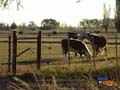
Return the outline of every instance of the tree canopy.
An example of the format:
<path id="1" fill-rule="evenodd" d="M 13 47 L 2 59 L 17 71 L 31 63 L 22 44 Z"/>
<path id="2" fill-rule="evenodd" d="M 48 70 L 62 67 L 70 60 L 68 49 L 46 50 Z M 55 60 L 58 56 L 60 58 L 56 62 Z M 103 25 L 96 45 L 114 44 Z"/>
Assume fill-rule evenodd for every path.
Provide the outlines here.
<path id="1" fill-rule="evenodd" d="M 41 23 L 41 29 L 44 30 L 48 30 L 57 29 L 59 26 L 60 25 L 59 22 L 58 22 L 54 19 L 44 19 Z"/>
<path id="2" fill-rule="evenodd" d="M 16 23 L 14 22 L 13 22 L 10 27 L 12 29 L 16 29 L 17 27 Z"/>

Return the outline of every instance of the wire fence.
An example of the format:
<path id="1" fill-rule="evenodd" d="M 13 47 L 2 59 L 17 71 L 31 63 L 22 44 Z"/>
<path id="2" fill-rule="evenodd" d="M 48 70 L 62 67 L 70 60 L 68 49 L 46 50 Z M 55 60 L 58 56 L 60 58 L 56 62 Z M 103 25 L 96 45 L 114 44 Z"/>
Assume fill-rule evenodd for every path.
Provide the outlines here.
<path id="1" fill-rule="evenodd" d="M 41 37 L 41 59 L 43 63 L 42 65 L 60 65 L 64 64 L 64 59 L 62 55 L 61 40 L 65 38 L 68 38 L 67 33 L 67 32 L 60 32 L 53 33 L 52 31 L 50 32 L 42 32 Z M 24 32 L 26 33 L 18 34 L 17 35 L 17 64 L 23 65 L 30 64 L 34 64 L 36 63 L 37 53 L 37 33 L 39 32 L 28 32 L 30 33 Z M 101 54 L 97 57 L 95 59 L 97 68 L 102 67 L 109 67 L 113 66 L 118 67 L 120 64 L 119 57 L 120 59 L 120 54 L 118 53 L 120 48 L 120 37 L 119 33 L 101 33 L 107 37 L 108 45 L 107 44 L 108 51 L 108 55 L 107 57 Z M 0 63 L 4 65 L 7 65 L 9 57 L 9 37 L 9 32 L 5 32 L 7 33 L 0 33 Z M 70 58 L 71 60 L 70 62 L 77 64 L 77 63 L 81 63 L 82 61 L 80 57 L 74 57 L 74 54 L 70 54 Z M 88 41 L 85 41 L 89 47 L 92 52 L 92 50 L 91 46 Z"/>

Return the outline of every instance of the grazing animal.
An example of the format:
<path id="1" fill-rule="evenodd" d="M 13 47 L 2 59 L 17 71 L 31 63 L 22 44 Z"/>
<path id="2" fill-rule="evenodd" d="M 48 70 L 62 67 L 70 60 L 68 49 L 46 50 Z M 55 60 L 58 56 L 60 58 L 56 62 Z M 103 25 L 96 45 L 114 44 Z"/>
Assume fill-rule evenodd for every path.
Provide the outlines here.
<path id="1" fill-rule="evenodd" d="M 83 61 L 83 56 L 84 56 L 88 59 L 86 60 L 91 60 L 91 53 L 86 44 L 80 40 L 74 39 L 70 39 L 69 42 L 68 42 L 68 39 L 63 39 L 61 42 L 62 50 L 62 54 L 64 54 L 66 58 L 66 54 L 67 55 L 69 50 L 75 52 L 79 53 Z M 69 48 L 70 48 L 68 51 L 68 43 L 69 43 Z"/>
<path id="2" fill-rule="evenodd" d="M 85 32 L 81 34 L 80 33 L 79 39 L 82 40 L 86 39 L 90 41 L 93 49 L 93 55 L 96 56 L 99 54 L 100 50 L 104 50 L 106 54 L 107 57 L 107 40 L 105 36 L 98 34 L 89 32 Z"/>

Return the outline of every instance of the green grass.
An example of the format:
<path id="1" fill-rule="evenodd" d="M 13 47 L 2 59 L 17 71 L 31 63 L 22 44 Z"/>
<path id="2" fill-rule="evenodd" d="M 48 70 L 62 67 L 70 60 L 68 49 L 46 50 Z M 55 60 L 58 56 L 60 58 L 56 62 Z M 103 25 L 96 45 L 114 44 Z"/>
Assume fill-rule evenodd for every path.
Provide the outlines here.
<path id="1" fill-rule="evenodd" d="M 96 83 L 95 79 L 100 76 L 106 76 L 112 79 L 113 80 L 117 81 L 116 74 L 116 52 L 115 45 L 108 45 L 108 53 L 107 60 L 105 56 L 100 54 L 99 56 L 95 58 L 96 66 L 96 71 L 91 60 L 91 62 L 82 62 L 81 58 L 79 57 L 74 57 L 74 53 L 71 53 L 71 63 L 69 67 L 69 64 L 63 61 L 62 53 L 61 48 L 61 44 L 58 43 L 56 44 L 42 43 L 42 53 L 41 51 L 42 56 L 42 60 L 60 60 L 58 61 L 49 63 L 51 64 L 49 65 L 42 63 L 42 65 L 41 70 L 37 70 L 36 67 L 36 55 L 37 51 L 36 50 L 37 44 L 35 43 L 18 43 L 17 50 L 17 54 L 18 54 L 27 48 L 31 48 L 30 50 L 21 55 L 22 56 L 17 57 L 17 76 L 31 83 L 33 83 L 34 78 L 33 77 L 31 73 L 33 73 L 38 76 L 40 77 L 44 77 L 45 78 L 50 79 L 54 76 L 57 78 L 55 79 L 73 80 L 79 80 L 82 75 L 86 75 L 89 76 L 90 82 L 94 82 Z M 0 80 L 5 79 L 3 78 L 12 74 L 13 73 L 8 73 L 7 70 L 8 52 L 8 44 L 6 43 L 0 43 Z M 50 37 L 42 39 L 44 41 L 59 41 L 63 38 L 48 38 Z M 115 40 L 113 39 L 108 40 L 108 42 L 115 42 Z M 120 67 L 120 61 L 119 60 L 120 58 L 118 58 L 118 66 Z M 92 50 L 91 45 L 88 45 L 88 46 L 92 52 Z M 120 45 L 118 45 L 118 52 L 120 51 Z M 118 53 L 118 57 L 120 57 L 120 54 Z M 119 68 L 119 73 L 120 72 L 120 68 Z M 120 73 L 118 75 L 119 77 L 120 75 Z M 48 48 L 51 47 L 51 49 Z M 119 39 L 118 41 L 120 41 Z M 120 79 L 119 80 L 120 82 Z"/>
<path id="2" fill-rule="evenodd" d="M 37 44 L 35 43 L 18 43 L 17 50 L 17 54 L 18 54 L 27 48 L 31 48 L 32 49 L 28 51 L 21 55 L 22 56 L 17 57 L 17 67 L 18 73 L 25 72 L 30 70 L 30 71 L 34 70 L 32 71 L 36 70 L 36 55 L 37 51 L 36 50 Z M 59 61 L 54 62 L 50 63 L 50 66 L 52 66 L 56 68 L 57 67 L 68 67 L 69 65 L 63 61 L 62 53 L 61 48 L 61 44 L 59 43 L 56 44 L 42 43 L 42 60 L 61 60 L 61 62 Z M 100 55 L 94 59 L 96 59 L 96 65 L 97 69 L 100 69 L 101 68 L 114 66 L 116 65 L 116 61 L 115 60 L 116 54 L 115 45 L 108 45 L 108 60 L 105 59 L 107 58 L 103 55 Z M 7 69 L 8 53 L 8 44 L 6 43 L 0 43 L 0 62 L 2 66 L 0 66 L 4 69 L 2 70 L 6 70 L 3 72 L 6 73 Z M 71 65 L 73 68 L 77 66 L 80 68 L 85 68 L 84 70 L 86 70 L 86 67 L 89 68 L 93 68 L 93 63 L 83 62 L 82 61 L 80 57 L 74 57 L 74 53 L 72 53 L 71 56 Z M 61 41 L 62 38 L 55 38 L 55 35 L 53 39 L 53 36 L 51 39 L 50 37 L 42 39 L 44 41 Z M 108 42 L 113 42 L 116 40 L 109 40 L 108 38 Z M 42 68 L 46 67 L 46 64 L 42 64 Z M 91 45 L 88 45 L 88 46 L 92 52 L 92 50 Z M 118 45 L 118 53 L 120 50 L 120 45 Z M 25 35 L 20 35 L 22 36 L 18 36 L 20 37 L 24 37 L 24 36 Z M 26 38 L 27 36 L 26 34 L 25 36 Z M 119 57 L 120 57 L 119 53 L 118 56 Z M 111 36 L 111 35 L 112 34 L 108 35 Z M 59 35 L 56 36 L 59 37 Z M 51 47 L 51 49 L 48 48 Z M 119 63 L 120 65 L 120 60 Z M 32 36 L 31 34 L 30 36 Z M 34 34 L 33 36 L 35 36 Z M 4 38 L 3 39 L 4 41 Z"/>
<path id="3" fill-rule="evenodd" d="M 59 44 L 44 44 L 43 42 L 42 47 L 42 59 L 49 58 L 62 58 L 62 56 L 61 45 Z M 23 59 L 24 60 L 36 60 L 36 44 L 34 43 L 27 43 L 29 44 L 25 43 L 18 43 L 17 49 L 18 48 L 17 52 L 18 54 L 27 48 L 31 48 L 32 49 L 28 51 L 21 55 L 22 56 L 17 57 L 18 62 L 19 61 Z M 0 43 L 0 51 L 1 51 L 3 52 L 0 52 L 1 58 L 0 57 L 1 62 L 6 62 L 8 57 L 8 47 L 7 43 Z M 115 57 L 116 55 L 115 45 L 108 45 L 108 58 Z M 102 59 L 102 58 L 104 59 L 103 55 L 101 55 L 96 58 L 98 58 Z M 92 52 L 91 46 L 90 44 L 89 47 Z M 118 52 L 120 49 L 118 45 L 118 47 Z M 74 54 L 70 54 L 73 56 L 74 56 Z M 73 59 L 77 59 L 79 58 L 75 58 Z M 51 47 L 51 49 L 48 48 Z"/>

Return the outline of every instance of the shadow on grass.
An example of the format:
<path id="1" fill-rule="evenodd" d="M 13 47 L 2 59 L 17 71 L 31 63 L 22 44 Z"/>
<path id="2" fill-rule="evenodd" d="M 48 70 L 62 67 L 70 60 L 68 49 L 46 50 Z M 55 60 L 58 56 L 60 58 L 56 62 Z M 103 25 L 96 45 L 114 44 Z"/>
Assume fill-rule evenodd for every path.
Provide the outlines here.
<path id="1" fill-rule="evenodd" d="M 107 57 L 105 58 L 99 59 L 95 59 L 96 61 L 100 61 L 111 60 L 116 60 L 116 57 L 108 57 L 110 58 Z M 120 59 L 120 57 L 117 58 Z"/>
<path id="2" fill-rule="evenodd" d="M 61 58 L 45 58 L 47 59 L 43 59 L 42 58 L 41 63 L 49 64 L 55 62 L 62 62 L 64 60 Z M 17 64 L 20 65 L 35 64 L 38 62 L 36 60 L 32 60 L 28 61 L 29 60 L 25 61 L 27 60 L 23 60 L 21 61 L 17 61 Z M 0 63 L 3 65 L 7 65 L 9 63 Z"/>
<path id="3" fill-rule="evenodd" d="M 53 65 L 56 64 L 58 63 L 56 62 L 64 62 L 63 58 L 45 58 L 47 59 L 42 59 L 41 63 L 44 64 L 48 64 L 46 65 L 53 64 Z M 17 64 L 20 65 L 34 64 L 38 63 L 37 62 L 36 60 L 32 60 L 28 61 L 29 60 L 25 61 L 27 60 L 23 60 L 21 61 L 17 61 Z M 95 58 L 95 61 L 100 61 L 111 60 L 109 61 L 114 60 L 116 60 L 116 57 L 108 57 L 110 58 L 105 58 L 107 59 L 103 58 L 101 59 Z M 86 61 L 77 60 L 76 62 L 75 60 L 75 63 L 87 63 L 89 61 L 84 60 Z M 7 65 L 9 63 L 0 63 L 3 65 Z M 72 59 L 71 58 L 71 62 L 74 62 Z M 120 57 L 117 58 L 120 59 Z M 63 64 L 64 64 L 65 63 L 63 63 Z"/>

